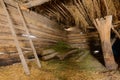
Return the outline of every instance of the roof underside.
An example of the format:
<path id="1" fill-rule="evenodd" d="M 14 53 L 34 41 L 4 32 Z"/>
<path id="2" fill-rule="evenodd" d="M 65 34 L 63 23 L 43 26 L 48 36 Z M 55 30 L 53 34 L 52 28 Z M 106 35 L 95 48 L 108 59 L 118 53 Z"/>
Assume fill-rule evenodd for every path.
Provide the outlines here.
<path id="1" fill-rule="evenodd" d="M 48 18 L 57 22 L 60 24 L 63 24 L 66 28 L 70 27 L 74 27 L 74 26 L 78 27 L 84 31 L 86 31 L 86 29 L 88 29 L 93 30 L 94 28 L 93 20 L 97 18 L 99 18 L 109 15 L 113 15 L 113 25 L 115 25 L 119 26 L 120 24 L 120 9 L 119 11 L 120 5 L 120 0 L 52 0 L 48 2 L 41 5 L 41 4 L 38 6 L 31 8 L 30 9 L 47 17 Z"/>

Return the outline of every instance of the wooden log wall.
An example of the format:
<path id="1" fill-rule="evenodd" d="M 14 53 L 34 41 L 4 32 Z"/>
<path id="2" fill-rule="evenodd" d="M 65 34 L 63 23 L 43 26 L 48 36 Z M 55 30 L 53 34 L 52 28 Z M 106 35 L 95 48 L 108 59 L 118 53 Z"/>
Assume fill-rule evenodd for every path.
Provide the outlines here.
<path id="1" fill-rule="evenodd" d="M 81 33 L 83 32 L 80 33 L 68 32 L 68 36 L 67 34 L 68 39 L 68 43 L 69 43 L 71 47 L 75 48 L 86 49 L 90 49 L 91 45 L 92 44 L 96 46 L 100 45 L 99 42 L 98 33 L 96 32 L 92 32 L 87 34 Z M 91 44 L 91 42 L 92 42 L 92 43 Z"/>
<path id="2" fill-rule="evenodd" d="M 61 28 L 61 26 L 54 22 L 46 18 L 41 15 L 34 13 L 36 12 L 28 11 L 23 11 L 23 14 L 26 20 L 28 28 L 29 28 L 30 34 L 35 38 L 32 38 L 34 44 L 36 49 L 38 50 L 36 51 L 40 51 L 40 49 L 54 44 L 58 41 L 63 40 L 63 41 L 66 40 L 66 35 L 65 37 L 66 32 Z M 13 52 L 17 51 L 15 47 L 15 46 L 12 34 L 11 33 L 7 19 L 7 18 L 4 11 L 2 6 L 0 2 L 0 52 Z M 20 42 L 21 47 L 27 47 L 27 49 L 30 45 L 26 35 L 25 30 L 23 26 L 22 20 L 20 20 L 20 14 L 19 14 L 17 9 L 15 3 L 7 3 L 7 7 L 13 21 L 16 32 L 18 36 L 18 38 Z"/>

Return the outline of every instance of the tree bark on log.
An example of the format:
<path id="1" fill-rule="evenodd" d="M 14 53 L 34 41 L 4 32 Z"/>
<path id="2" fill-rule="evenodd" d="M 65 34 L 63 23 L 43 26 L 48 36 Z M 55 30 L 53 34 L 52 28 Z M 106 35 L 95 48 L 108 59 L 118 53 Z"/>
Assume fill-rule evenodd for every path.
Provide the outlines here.
<path id="1" fill-rule="evenodd" d="M 98 31 L 100 36 L 102 49 L 105 63 L 106 68 L 110 70 L 114 70 L 117 69 L 118 65 L 116 63 L 114 58 L 111 44 L 110 39 L 111 30 L 112 26 L 112 16 L 111 15 L 109 16 L 104 17 L 106 18 L 102 18 L 94 20 L 95 27 L 96 27 Z"/>

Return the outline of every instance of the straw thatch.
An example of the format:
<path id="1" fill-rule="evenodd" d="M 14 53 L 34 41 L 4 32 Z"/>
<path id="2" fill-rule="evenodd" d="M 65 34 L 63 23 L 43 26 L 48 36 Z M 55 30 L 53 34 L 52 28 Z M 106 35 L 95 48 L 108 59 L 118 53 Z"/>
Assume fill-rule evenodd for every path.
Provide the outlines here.
<path id="1" fill-rule="evenodd" d="M 50 2 L 33 8 L 30 10 L 33 10 L 49 18 L 65 25 L 67 26 L 65 27 L 73 26 L 77 26 L 81 28 L 79 29 L 84 29 L 85 31 L 88 27 L 88 29 L 92 27 L 94 27 L 93 21 L 95 18 L 99 18 L 103 17 L 107 15 L 113 15 L 113 24 L 119 24 L 120 22 L 120 13 L 119 9 L 120 5 L 120 0 L 54 0 Z"/>

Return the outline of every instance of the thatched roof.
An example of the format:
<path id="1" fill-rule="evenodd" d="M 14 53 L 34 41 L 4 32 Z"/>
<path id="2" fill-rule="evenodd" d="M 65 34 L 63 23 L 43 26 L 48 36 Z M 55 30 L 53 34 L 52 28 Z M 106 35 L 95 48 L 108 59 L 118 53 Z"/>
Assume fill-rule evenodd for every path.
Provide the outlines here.
<path id="1" fill-rule="evenodd" d="M 74 26 L 76 26 L 83 30 L 86 30 L 87 28 L 91 28 L 90 29 L 94 27 L 93 21 L 94 19 L 103 17 L 107 15 L 113 15 L 113 24 L 115 24 L 119 25 L 120 23 L 120 9 L 119 11 L 120 5 L 120 0 L 51 0 L 51 1 L 42 5 L 35 7 L 31 8 L 31 10 L 35 10 L 34 11 L 39 13 L 51 19 L 52 20 L 56 21 L 61 24 L 63 24 L 67 27 Z"/>

